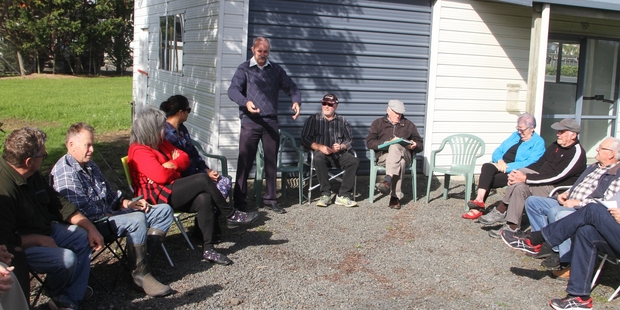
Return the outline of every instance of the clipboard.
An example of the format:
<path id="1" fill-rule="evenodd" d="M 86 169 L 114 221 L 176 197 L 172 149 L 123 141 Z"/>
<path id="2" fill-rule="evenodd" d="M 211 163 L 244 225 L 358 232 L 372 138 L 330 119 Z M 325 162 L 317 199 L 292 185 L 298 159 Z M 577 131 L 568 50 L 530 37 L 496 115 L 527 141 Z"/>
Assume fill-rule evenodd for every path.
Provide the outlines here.
<path id="1" fill-rule="evenodd" d="M 378 149 L 383 151 L 388 149 L 390 145 L 394 144 L 398 144 L 397 143 L 401 145 L 406 146 L 413 144 L 413 141 L 401 138 L 397 138 L 390 141 L 388 141 L 379 145 L 378 148 Z"/>

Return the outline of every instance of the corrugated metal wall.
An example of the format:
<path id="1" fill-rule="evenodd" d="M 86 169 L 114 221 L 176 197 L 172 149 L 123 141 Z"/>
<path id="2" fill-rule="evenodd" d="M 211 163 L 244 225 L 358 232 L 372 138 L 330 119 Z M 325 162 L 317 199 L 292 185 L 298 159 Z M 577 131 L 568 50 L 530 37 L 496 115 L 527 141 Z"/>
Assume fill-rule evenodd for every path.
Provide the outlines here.
<path id="1" fill-rule="evenodd" d="M 291 99 L 281 92 L 279 107 L 281 115 L 279 121 L 281 129 L 291 132 L 298 140 L 304 122 L 308 116 L 320 111 L 319 101 L 326 92 L 336 93 L 340 100 L 340 104 L 337 112 L 345 116 L 353 127 L 355 139 L 354 147 L 363 161 L 360 171 L 368 171 L 368 165 L 365 141 L 371 121 L 385 114 L 388 99 L 396 98 L 405 102 L 407 110 L 405 115 L 416 124 L 424 137 L 424 130 L 429 60 L 431 21 L 431 0 L 385 1 L 290 1 L 263 0 L 250 2 L 248 41 L 248 58 L 252 56 L 250 49 L 254 37 L 265 36 L 271 40 L 270 60 L 283 66 L 302 90 L 302 115 L 295 121 L 291 119 Z"/>

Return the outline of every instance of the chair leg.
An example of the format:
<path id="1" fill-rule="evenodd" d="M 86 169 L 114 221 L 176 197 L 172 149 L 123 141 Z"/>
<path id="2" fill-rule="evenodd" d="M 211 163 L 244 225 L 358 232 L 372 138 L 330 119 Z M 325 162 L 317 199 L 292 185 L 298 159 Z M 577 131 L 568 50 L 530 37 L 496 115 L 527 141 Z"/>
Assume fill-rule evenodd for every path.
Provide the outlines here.
<path id="1" fill-rule="evenodd" d="M 448 174 L 444 174 L 444 184 L 443 199 L 445 200 L 447 199 L 448 189 L 449 191 L 450 177 L 452 177 Z"/>
<path id="2" fill-rule="evenodd" d="M 299 204 L 301 207 L 303 200 L 303 173 L 301 173 L 299 174 L 298 185 L 298 190 Z"/>
<path id="3" fill-rule="evenodd" d="M 164 244 L 162 243 L 161 242 L 161 247 L 171 267 L 174 267 L 174 265 Z"/>
<path id="4" fill-rule="evenodd" d="M 606 253 L 602 258 L 602 260 L 597 270 L 596 271 L 591 284 L 591 289 L 593 289 L 596 284 L 596 280 L 597 280 L 600 274 L 608 256 Z"/>
<path id="5" fill-rule="evenodd" d="M 620 286 L 618 286 L 618 287 L 613 293 L 608 300 L 608 302 L 611 302 L 618 294 L 619 292 L 620 294 Z"/>
<path id="6" fill-rule="evenodd" d="M 282 197 L 285 198 L 286 198 L 287 192 L 287 173 L 285 172 L 284 171 L 281 175 L 281 181 Z"/>
<path id="7" fill-rule="evenodd" d="M 175 224 L 176 224 L 186 241 L 192 250 L 194 250 L 194 247 L 190 240 L 180 219 L 180 214 L 175 214 L 174 217 Z"/>
<path id="8" fill-rule="evenodd" d="M 369 201 L 371 204 L 374 203 L 374 194 L 375 186 L 377 175 L 377 170 L 372 167 L 371 167 L 369 183 Z"/>
<path id="9" fill-rule="evenodd" d="M 411 170 L 412 178 L 412 188 L 413 202 L 416 202 L 417 200 L 417 162 L 414 154 L 414 157 L 412 161 L 412 166 Z"/>
<path id="10" fill-rule="evenodd" d="M 467 174 L 466 177 L 466 187 L 464 195 L 465 202 L 464 203 L 464 211 L 468 211 L 469 209 L 467 205 L 467 202 L 470 200 L 471 196 L 472 187 L 473 177 L 475 176 Z"/>
<path id="11" fill-rule="evenodd" d="M 433 175 L 433 171 L 432 170 L 430 171 L 429 172 L 427 184 L 426 195 L 426 203 L 430 202 L 429 201 L 429 197 L 431 188 L 431 184 Z"/>

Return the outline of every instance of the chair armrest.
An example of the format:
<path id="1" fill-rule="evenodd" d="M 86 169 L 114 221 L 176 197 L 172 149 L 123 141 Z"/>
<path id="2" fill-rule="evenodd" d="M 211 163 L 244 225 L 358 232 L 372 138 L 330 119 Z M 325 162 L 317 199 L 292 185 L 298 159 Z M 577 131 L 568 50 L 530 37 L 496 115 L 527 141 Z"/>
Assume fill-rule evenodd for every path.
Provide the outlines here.
<path id="1" fill-rule="evenodd" d="M 202 157 L 213 158 L 219 160 L 222 168 L 222 175 L 226 176 L 226 177 L 230 178 L 228 171 L 227 159 L 226 157 L 222 155 L 210 154 L 206 153 L 202 147 L 197 141 L 193 140 L 191 140 L 192 143 Z"/>
<path id="2" fill-rule="evenodd" d="M 553 197 L 557 192 L 561 191 L 563 192 L 571 188 L 571 186 L 570 186 L 564 185 L 566 186 L 560 186 L 556 187 L 549 193 L 548 197 Z"/>

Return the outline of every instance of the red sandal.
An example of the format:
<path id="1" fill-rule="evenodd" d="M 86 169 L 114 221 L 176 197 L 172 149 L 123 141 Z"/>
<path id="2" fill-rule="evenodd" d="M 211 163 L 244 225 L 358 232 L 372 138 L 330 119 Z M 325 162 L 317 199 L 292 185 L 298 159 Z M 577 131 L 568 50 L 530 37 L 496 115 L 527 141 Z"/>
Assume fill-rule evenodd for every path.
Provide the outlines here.
<path id="1" fill-rule="evenodd" d="M 462 213 L 462 218 L 466 219 L 470 219 L 473 220 L 477 219 L 483 215 L 483 212 L 479 210 L 476 210 L 479 212 L 474 214 L 475 213 L 471 212 L 475 210 L 473 209 L 468 212 L 463 214 Z"/>

